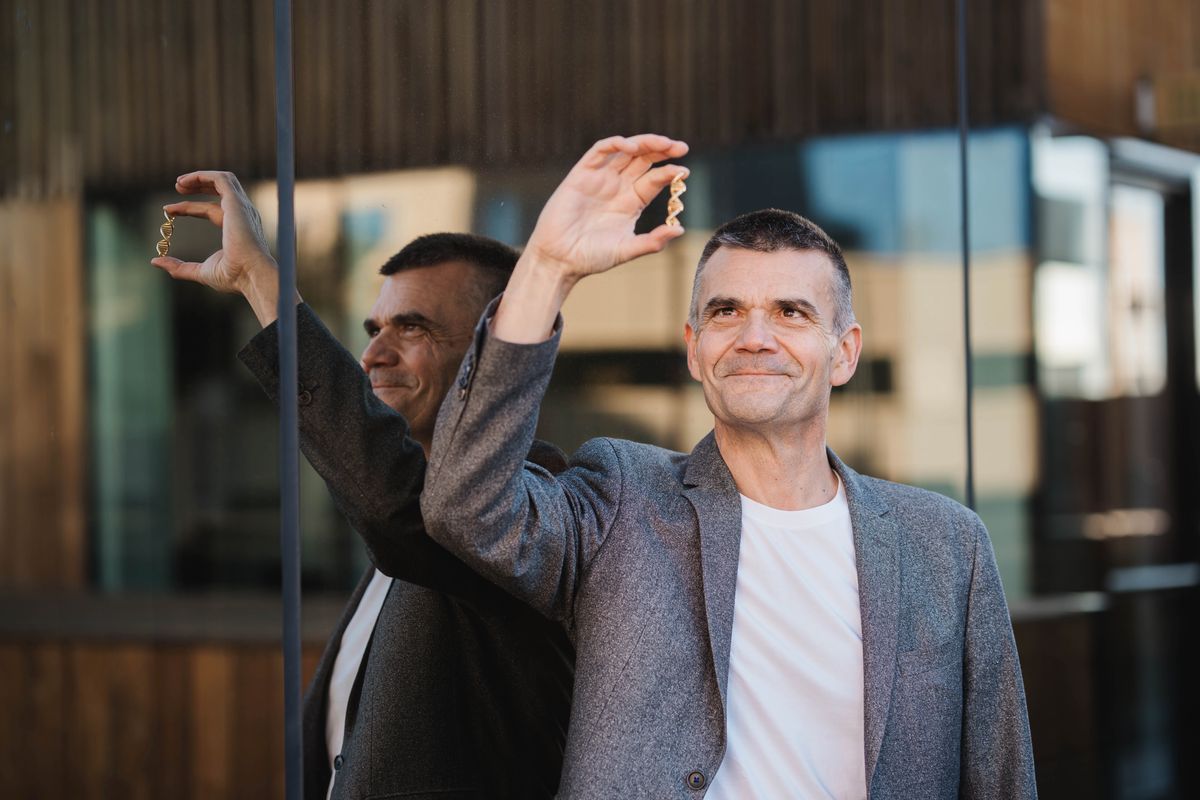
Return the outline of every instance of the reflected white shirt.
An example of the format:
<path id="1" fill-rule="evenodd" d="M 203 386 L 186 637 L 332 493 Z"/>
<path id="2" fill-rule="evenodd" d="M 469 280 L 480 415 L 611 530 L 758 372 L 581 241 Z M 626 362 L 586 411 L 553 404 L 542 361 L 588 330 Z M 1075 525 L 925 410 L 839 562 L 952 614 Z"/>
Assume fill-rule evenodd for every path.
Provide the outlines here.
<path id="1" fill-rule="evenodd" d="M 331 777 L 327 793 L 327 800 L 331 796 L 337 774 L 334 768 L 334 760 L 342 751 L 347 705 L 362 662 L 363 656 L 384 602 L 392 585 L 393 579 L 376 570 L 341 638 L 338 652 L 330 677 L 326 705 L 326 717 L 325 734 Z"/>

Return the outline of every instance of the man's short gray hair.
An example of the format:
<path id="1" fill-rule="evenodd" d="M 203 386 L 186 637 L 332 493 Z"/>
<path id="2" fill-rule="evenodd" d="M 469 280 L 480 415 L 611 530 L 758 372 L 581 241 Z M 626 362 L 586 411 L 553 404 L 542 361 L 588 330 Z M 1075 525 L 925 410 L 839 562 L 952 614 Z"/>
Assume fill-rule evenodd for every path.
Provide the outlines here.
<path id="1" fill-rule="evenodd" d="M 772 208 L 747 213 L 736 218 L 718 228 L 704 247 L 695 272 L 688 321 L 693 330 L 697 329 L 699 318 L 699 290 L 702 273 L 708 261 L 719 248 L 726 247 L 769 253 L 783 250 L 816 251 L 826 254 L 834 267 L 833 299 L 834 303 L 833 334 L 840 336 L 855 322 L 853 309 L 850 275 L 840 246 L 815 223 L 794 212 Z"/>

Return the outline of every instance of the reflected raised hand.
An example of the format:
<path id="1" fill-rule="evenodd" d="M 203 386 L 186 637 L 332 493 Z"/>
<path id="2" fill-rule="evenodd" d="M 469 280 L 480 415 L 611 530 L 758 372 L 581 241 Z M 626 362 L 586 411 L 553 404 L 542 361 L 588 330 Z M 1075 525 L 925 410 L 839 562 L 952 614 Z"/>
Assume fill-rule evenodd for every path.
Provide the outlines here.
<path id="1" fill-rule="evenodd" d="M 233 173 L 214 171 L 198 171 L 179 176 L 175 190 L 184 195 L 217 195 L 220 201 L 182 201 L 164 206 L 164 211 L 176 217 L 183 216 L 207 219 L 222 230 L 222 247 L 210 255 L 202 262 L 186 262 L 170 256 L 153 258 L 150 262 L 176 279 L 199 283 L 219 291 L 245 294 L 252 272 L 266 268 L 274 271 L 275 265 L 264 235 L 260 216 Z"/>
<path id="2" fill-rule="evenodd" d="M 260 323 L 265 326 L 276 320 L 278 300 L 278 267 L 270 253 L 259 214 L 234 174 L 220 171 L 198 171 L 179 176 L 175 190 L 184 195 L 218 195 L 219 201 L 183 201 L 163 206 L 167 214 L 207 219 L 222 230 L 222 247 L 200 262 L 185 262 L 170 256 L 153 258 L 150 262 L 176 279 L 198 283 L 223 292 L 240 293 L 249 303 Z"/>

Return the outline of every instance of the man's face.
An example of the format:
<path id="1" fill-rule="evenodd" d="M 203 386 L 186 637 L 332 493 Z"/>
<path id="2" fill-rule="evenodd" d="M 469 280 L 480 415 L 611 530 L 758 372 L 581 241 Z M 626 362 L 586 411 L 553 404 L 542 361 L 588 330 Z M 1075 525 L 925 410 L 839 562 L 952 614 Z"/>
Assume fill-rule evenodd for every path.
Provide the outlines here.
<path id="1" fill-rule="evenodd" d="M 707 403 L 719 424 L 742 429 L 766 431 L 816 423 L 824 428 L 831 386 L 845 384 L 853 375 L 861 347 L 861 330 L 856 323 L 840 336 L 833 330 L 835 269 L 828 256 L 818 251 L 783 250 L 769 253 L 727 247 L 716 250 L 700 276 L 697 329 L 686 327 L 689 371 L 702 385 Z"/>
<path id="2" fill-rule="evenodd" d="M 362 354 L 361 365 L 368 374 L 376 396 L 407 418 L 415 438 L 425 445 L 430 441 L 438 409 L 454 379 L 482 309 L 477 301 L 476 268 L 464 262 L 455 261 L 400 272 L 387 277 L 364 325 L 371 339 Z"/>

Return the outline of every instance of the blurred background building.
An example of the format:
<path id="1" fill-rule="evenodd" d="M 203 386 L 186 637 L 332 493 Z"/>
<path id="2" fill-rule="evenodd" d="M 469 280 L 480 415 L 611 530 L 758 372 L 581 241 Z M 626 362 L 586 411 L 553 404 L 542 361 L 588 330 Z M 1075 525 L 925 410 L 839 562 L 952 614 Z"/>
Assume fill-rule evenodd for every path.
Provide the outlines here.
<path id="1" fill-rule="evenodd" d="M 242 301 L 171 281 L 148 265 L 176 174 L 202 167 L 236 171 L 274 230 L 274 97 L 270 0 L 0 0 L 0 185 L 0 708 L 0 793 L 7 797 L 257 797 L 282 795 L 282 709 L 275 411 L 233 356 L 258 328 Z M 771 205 L 810 215 L 846 247 L 867 348 L 858 376 L 835 395 L 830 444 L 858 470 L 964 498 L 966 446 L 954 0 L 615 0 L 582 4 L 539 0 L 294 0 L 300 291 L 355 354 L 366 344 L 360 323 L 379 285 L 378 267 L 414 235 L 467 229 L 521 245 L 557 179 L 594 139 L 616 132 L 662 131 L 692 144 L 684 238 L 664 253 L 590 281 L 569 299 L 564 347 L 542 417 L 542 434 L 569 451 L 594 435 L 621 435 L 688 451 L 712 421 L 683 364 L 681 334 L 696 256 L 713 228 L 738 213 Z M 997 550 L 1024 665 L 1043 798 L 1200 797 L 1196 623 L 1200 577 L 1200 325 L 1200 5 L 1193 0 L 969 0 L 970 210 L 977 503 Z M 306 663 L 310 669 L 367 557 L 311 469 L 302 474 Z M 171 253 L 201 257 L 219 245 L 216 230 L 188 219 L 178 224 Z"/>

